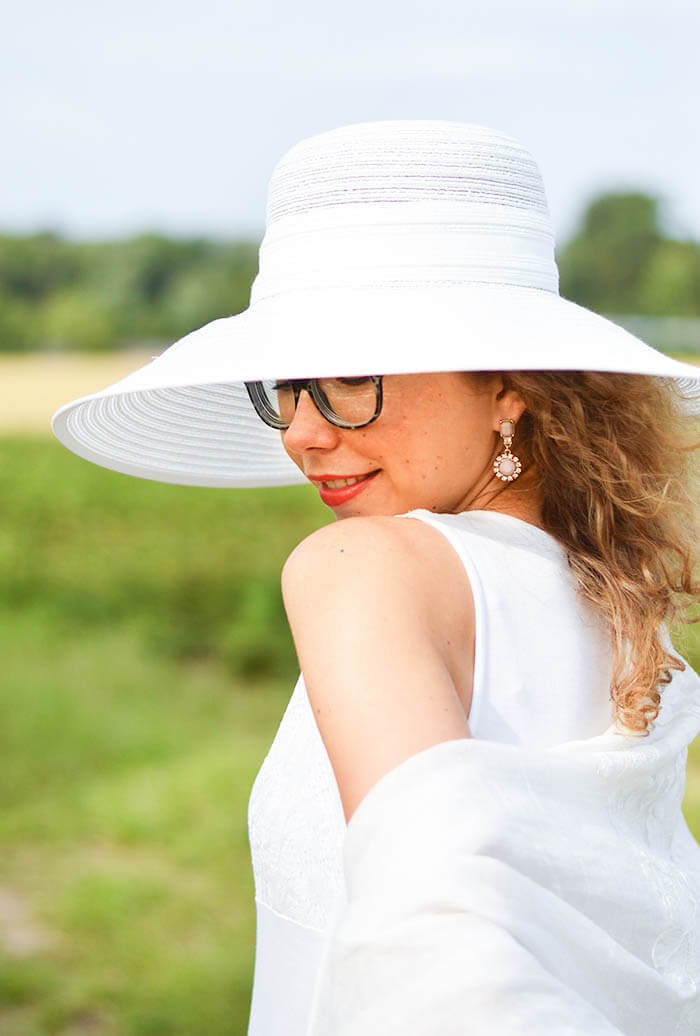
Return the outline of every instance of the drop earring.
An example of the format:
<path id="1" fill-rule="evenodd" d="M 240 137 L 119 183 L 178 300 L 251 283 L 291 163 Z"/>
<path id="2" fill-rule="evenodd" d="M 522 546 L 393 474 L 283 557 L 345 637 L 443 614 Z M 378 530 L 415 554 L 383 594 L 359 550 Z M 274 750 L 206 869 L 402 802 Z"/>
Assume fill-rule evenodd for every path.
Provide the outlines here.
<path id="1" fill-rule="evenodd" d="M 503 482 L 511 482 L 518 478 L 522 470 L 522 464 L 518 457 L 512 454 L 511 447 L 515 431 L 515 422 L 509 419 L 500 421 L 500 433 L 503 440 L 504 450 L 494 459 L 493 470 L 496 477 Z"/>

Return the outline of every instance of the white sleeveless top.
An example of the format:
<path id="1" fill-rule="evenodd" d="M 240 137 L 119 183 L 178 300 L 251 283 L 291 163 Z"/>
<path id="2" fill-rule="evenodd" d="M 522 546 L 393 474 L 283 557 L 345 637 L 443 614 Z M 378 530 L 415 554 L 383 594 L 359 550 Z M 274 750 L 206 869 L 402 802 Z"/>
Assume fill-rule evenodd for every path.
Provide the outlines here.
<path id="1" fill-rule="evenodd" d="M 540 748 L 603 734 L 614 719 L 609 696 L 612 660 L 609 636 L 579 595 L 563 549 L 552 536 L 530 524 L 498 512 L 472 511 L 456 515 L 439 515 L 416 510 L 405 516 L 422 520 L 440 531 L 449 540 L 468 575 L 474 600 L 476 637 L 474 683 L 469 723 L 473 738 Z M 257 948 L 249 1036 L 306 1036 L 316 987 L 328 934 L 345 901 L 342 855 L 346 824 L 334 776 L 301 677 L 252 790 L 249 808 L 249 828 L 257 906 Z"/>

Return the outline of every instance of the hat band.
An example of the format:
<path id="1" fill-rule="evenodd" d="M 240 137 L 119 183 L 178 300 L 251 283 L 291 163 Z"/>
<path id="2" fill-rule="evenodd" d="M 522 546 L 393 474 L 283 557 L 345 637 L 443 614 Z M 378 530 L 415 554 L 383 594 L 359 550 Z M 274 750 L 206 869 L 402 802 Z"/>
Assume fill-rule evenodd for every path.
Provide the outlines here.
<path id="1" fill-rule="evenodd" d="M 368 287 L 384 285 L 413 286 L 443 284 L 491 283 L 533 288 L 558 293 L 558 278 L 551 227 L 547 217 L 514 208 L 474 205 L 392 203 L 380 205 L 375 203 L 321 209 L 284 217 L 272 223 L 260 248 L 260 269 L 251 293 L 251 303 L 289 291 L 328 287 Z"/>

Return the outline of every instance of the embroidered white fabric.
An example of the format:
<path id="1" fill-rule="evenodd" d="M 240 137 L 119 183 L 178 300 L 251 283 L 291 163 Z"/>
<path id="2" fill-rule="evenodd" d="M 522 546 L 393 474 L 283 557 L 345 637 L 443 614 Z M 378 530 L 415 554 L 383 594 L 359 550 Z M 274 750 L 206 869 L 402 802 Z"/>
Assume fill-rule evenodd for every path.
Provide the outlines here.
<path id="1" fill-rule="evenodd" d="M 320 932 L 326 932 L 339 898 L 344 894 L 341 847 L 345 834 L 345 821 L 335 779 L 312 713 L 303 681 L 300 677 L 287 707 L 272 747 L 256 779 L 249 802 L 249 834 L 254 864 L 256 899 L 286 918 Z"/>
<path id="2" fill-rule="evenodd" d="M 477 634 L 471 727 L 476 739 L 422 753 L 380 781 L 354 815 L 347 833 L 332 770 L 300 679 L 251 795 L 249 821 L 259 923 L 250 1036 L 340 1036 L 360 1034 L 459 1032 L 465 1013 L 475 1018 L 473 1032 L 494 1032 L 493 1017 L 500 1019 L 498 1032 L 688 1034 L 696 1032 L 700 879 L 700 851 L 681 819 L 686 745 L 700 726 L 700 682 L 691 671 L 678 675 L 664 693 L 664 710 L 651 739 L 626 738 L 610 731 L 610 648 L 605 634 L 579 600 L 563 549 L 546 533 L 510 517 L 482 511 L 453 516 L 414 512 L 409 517 L 429 522 L 448 538 L 468 572 L 474 598 Z M 438 976 L 441 945 L 458 962 Z M 497 1003 L 510 1004 L 512 1018 L 495 1012 Z M 430 984 L 420 976 L 432 956 Z M 460 984 L 458 975 L 471 969 L 474 979 Z M 657 998 L 647 1007 L 646 982 Z M 579 968 L 587 977 L 582 985 L 572 976 Z M 610 852 L 603 876 L 599 862 Z"/>

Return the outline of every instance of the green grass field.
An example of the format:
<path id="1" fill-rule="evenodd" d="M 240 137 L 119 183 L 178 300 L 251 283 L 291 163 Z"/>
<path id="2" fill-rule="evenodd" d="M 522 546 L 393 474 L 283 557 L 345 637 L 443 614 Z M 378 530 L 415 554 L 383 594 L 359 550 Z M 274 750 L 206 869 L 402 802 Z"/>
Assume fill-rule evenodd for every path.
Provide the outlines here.
<path id="1" fill-rule="evenodd" d="M 0 440 L 3 521 L 0 530 L 0 719 L 2 764 L 0 778 L 0 1032 L 14 1036 L 49 1034 L 215 1035 L 245 1033 L 254 950 L 253 891 L 247 844 L 246 811 L 250 786 L 280 718 L 297 671 L 278 590 L 280 565 L 293 545 L 328 518 L 314 493 L 304 488 L 239 493 L 165 486 L 109 473 L 77 459 L 49 439 Z M 700 835 L 700 752 L 692 757 L 685 809 L 694 832 Z"/>
<path id="2" fill-rule="evenodd" d="M 248 1009 L 254 947 L 253 891 L 247 844 L 246 809 L 251 782 L 268 747 L 297 672 L 279 594 L 279 569 L 293 544 L 328 518 L 313 492 L 298 489 L 237 493 L 166 486 L 115 475 L 81 461 L 50 440 L 0 441 L 3 521 L 0 529 L 1 621 L 0 931 L 5 941 L 0 971 L 0 1032 L 11 1034 L 75 1033 L 192 1034 L 244 1033 Z"/>

